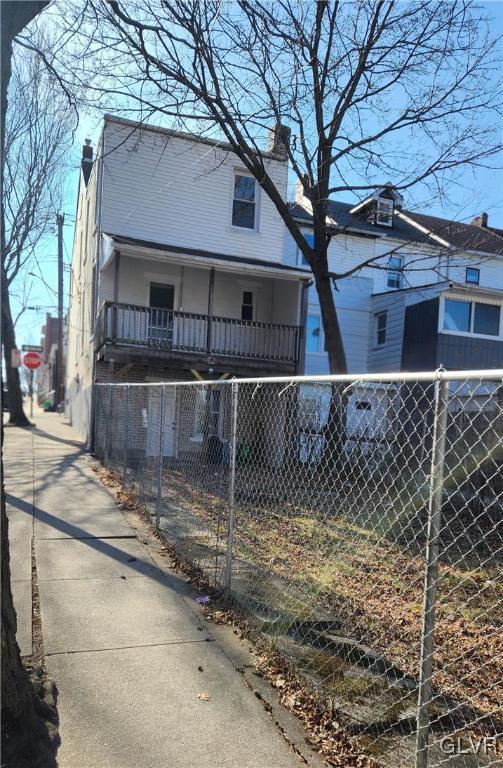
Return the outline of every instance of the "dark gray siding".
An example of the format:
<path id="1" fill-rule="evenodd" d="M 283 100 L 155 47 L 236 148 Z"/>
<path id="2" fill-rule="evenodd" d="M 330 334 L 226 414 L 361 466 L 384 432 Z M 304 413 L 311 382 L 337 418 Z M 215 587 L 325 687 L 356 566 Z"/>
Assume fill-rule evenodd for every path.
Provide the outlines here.
<path id="1" fill-rule="evenodd" d="M 437 354 L 437 366 L 441 364 L 450 370 L 483 369 L 499 368 L 503 367 L 503 341 L 452 335 L 439 333 L 438 337 Z"/>
<path id="2" fill-rule="evenodd" d="M 437 367 L 438 321 L 439 299 L 435 298 L 406 307 L 402 349 L 401 370 L 406 371 L 423 371 L 432 370 Z"/>

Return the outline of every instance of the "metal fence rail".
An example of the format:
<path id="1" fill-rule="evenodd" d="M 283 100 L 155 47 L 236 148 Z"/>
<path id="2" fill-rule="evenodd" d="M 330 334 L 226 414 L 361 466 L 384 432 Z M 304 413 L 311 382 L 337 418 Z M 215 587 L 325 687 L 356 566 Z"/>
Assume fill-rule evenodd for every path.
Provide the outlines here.
<path id="1" fill-rule="evenodd" d="M 503 370 L 493 371 L 266 379 L 158 384 L 97 385 L 95 412 L 96 455 L 121 475 L 125 486 L 134 487 L 159 528 L 172 544 L 256 621 L 262 632 L 293 662 L 306 685 L 329 705 L 337 718 L 379 764 L 393 766 L 496 766 L 503 758 Z"/>

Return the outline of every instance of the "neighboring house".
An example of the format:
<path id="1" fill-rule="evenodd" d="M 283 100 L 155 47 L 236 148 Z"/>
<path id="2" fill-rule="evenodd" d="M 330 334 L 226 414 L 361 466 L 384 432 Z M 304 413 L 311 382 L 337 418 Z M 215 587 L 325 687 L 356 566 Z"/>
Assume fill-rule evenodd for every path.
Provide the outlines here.
<path id="1" fill-rule="evenodd" d="M 53 318 L 50 313 L 47 313 L 45 322 L 42 328 L 41 345 L 43 349 L 41 355 L 42 359 L 42 363 L 36 374 L 37 398 L 39 403 L 41 404 L 47 401 L 54 402 L 56 383 L 56 362 L 57 340 L 57 318 Z"/>
<path id="2" fill-rule="evenodd" d="M 402 209 L 402 199 L 389 184 L 357 205 L 330 201 L 329 218 L 337 232 L 329 245 L 329 269 L 338 273 L 350 270 L 362 262 L 372 262 L 333 287 L 349 373 L 432 370 L 442 365 L 449 369 L 478 369 L 503 367 L 503 231 L 489 228 L 486 213 L 468 225 Z M 306 325 L 306 374 L 322 374 L 329 372 L 319 303 L 315 288 L 310 286 Z M 311 217 L 307 202 L 300 196 L 291 208 L 307 239 L 312 237 Z M 288 233 L 285 239 L 285 264 L 310 270 L 291 237 Z"/>
<path id="3" fill-rule="evenodd" d="M 468 224 L 449 221 L 403 209 L 401 198 L 390 184 L 360 203 L 353 205 L 330 200 L 329 217 L 336 233 L 329 246 L 329 270 L 336 273 L 349 271 L 366 261 L 366 266 L 334 285 L 334 294 L 349 372 L 354 374 L 407 371 L 433 371 L 441 365 L 450 370 L 503 368 L 503 231 L 489 228 L 486 213 Z M 387 384 L 354 385 L 349 397 L 346 424 L 349 452 L 357 445 L 379 460 L 394 447 L 398 428 L 419 434 L 424 427 L 424 414 L 431 407 L 431 395 L 423 400 L 425 388 L 410 390 Z M 301 461 L 317 461 L 325 445 L 324 430 L 328 417 L 330 401 L 330 389 L 307 385 L 302 388 L 304 404 L 308 411 L 301 439 Z M 306 321 L 305 373 L 314 375 L 329 373 L 319 301 L 315 288 L 310 285 Z M 450 408 L 466 408 L 466 399 L 480 405 L 485 399 L 494 407 L 494 383 L 486 390 L 479 386 L 459 388 Z M 313 237 L 309 203 L 299 194 L 291 209 L 307 240 Z M 285 263 L 311 271 L 289 233 L 285 237 Z M 451 392 L 459 387 L 454 382 Z"/>
<path id="4" fill-rule="evenodd" d="M 228 377 L 294 374 L 303 371 L 303 310 L 309 277 L 303 269 L 283 262 L 284 226 L 273 204 L 229 147 L 215 141 L 106 116 L 95 160 L 89 140 L 83 148 L 72 262 L 71 298 L 68 327 L 67 414 L 84 439 L 90 436 L 94 382 L 139 382 Z M 270 131 L 269 149 L 259 156 L 286 199 L 288 166 L 283 142 L 288 140 L 288 130 L 280 127 Z M 206 412 L 209 404 L 196 403 L 192 409 L 191 439 L 201 439 L 201 414 Z M 215 397 L 210 409 L 217 434 L 223 429 Z M 155 418 L 155 407 L 148 408 L 149 418 Z"/>

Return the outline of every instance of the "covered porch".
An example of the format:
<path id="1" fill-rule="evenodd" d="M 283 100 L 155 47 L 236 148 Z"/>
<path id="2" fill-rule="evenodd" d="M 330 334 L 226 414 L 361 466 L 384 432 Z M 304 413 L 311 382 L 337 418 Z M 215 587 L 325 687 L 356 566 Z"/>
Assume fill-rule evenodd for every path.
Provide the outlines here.
<path id="1" fill-rule="evenodd" d="M 142 243 L 115 237 L 109 245 L 109 253 L 103 260 L 100 272 L 99 305 L 95 328 L 95 345 L 99 359 L 127 363 L 139 358 L 177 367 L 203 369 L 211 368 L 236 375 L 263 371 L 269 373 L 296 373 L 303 369 L 303 315 L 305 311 L 306 273 L 274 262 L 187 251 L 177 253 L 158 244 Z"/>

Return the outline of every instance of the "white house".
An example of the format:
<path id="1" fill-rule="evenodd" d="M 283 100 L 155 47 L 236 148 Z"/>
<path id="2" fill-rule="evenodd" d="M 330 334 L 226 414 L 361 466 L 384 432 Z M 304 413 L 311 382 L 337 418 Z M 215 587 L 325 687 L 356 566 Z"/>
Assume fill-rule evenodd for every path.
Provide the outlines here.
<path id="1" fill-rule="evenodd" d="M 467 225 L 405 210 L 400 197 L 389 185 L 357 205 L 330 201 L 329 218 L 336 232 L 329 245 L 329 270 L 338 273 L 349 271 L 365 261 L 368 265 L 334 285 L 334 295 L 350 373 L 432 370 L 442 364 L 449 369 L 494 368 L 503 366 L 503 231 L 489 227 L 486 213 Z M 319 303 L 315 288 L 310 286 L 306 322 L 306 374 L 322 374 L 329 372 Z M 291 236 L 288 232 L 285 236 L 285 264 L 311 271 Z M 305 200 L 300 195 L 292 210 L 306 237 L 312 238 L 311 214 Z"/>
<path id="2" fill-rule="evenodd" d="M 486 213 L 469 224 L 449 221 L 403 209 L 403 201 L 390 184 L 355 205 L 330 200 L 329 221 L 335 232 L 329 247 L 329 270 L 338 274 L 355 270 L 350 276 L 340 280 L 333 289 L 349 372 L 354 374 L 402 371 L 431 371 L 442 365 L 449 369 L 503 368 L 503 232 L 489 227 Z M 419 393 L 405 402 L 394 385 L 375 384 L 353 387 L 349 396 L 346 427 L 349 438 L 346 449 L 351 450 L 357 440 L 378 458 L 393 446 L 396 425 L 410 418 L 410 432 L 416 429 L 414 422 L 428 406 Z M 302 387 L 304 407 L 309 412 L 301 442 L 300 458 L 304 461 L 317 461 L 322 452 L 331 396 L 329 389 L 306 385 Z M 311 284 L 308 295 L 305 336 L 306 340 L 305 373 L 314 375 L 330 373 L 316 288 Z M 308 201 L 299 193 L 291 209 L 306 238 L 312 238 L 312 219 Z M 312 271 L 290 234 L 285 233 L 285 264 Z"/>
<path id="3" fill-rule="evenodd" d="M 72 266 L 67 377 L 67 409 L 70 419 L 83 437 L 90 437 L 93 386 L 96 381 L 133 382 L 191 378 L 299 373 L 303 366 L 303 307 L 309 277 L 303 269 L 283 262 L 284 226 L 273 204 L 228 146 L 216 141 L 107 116 L 95 157 L 89 141 L 84 147 L 79 188 Z M 280 126 L 270 132 L 269 148 L 261 156 L 269 174 L 286 198 L 288 169 L 283 142 L 289 135 Z"/>

